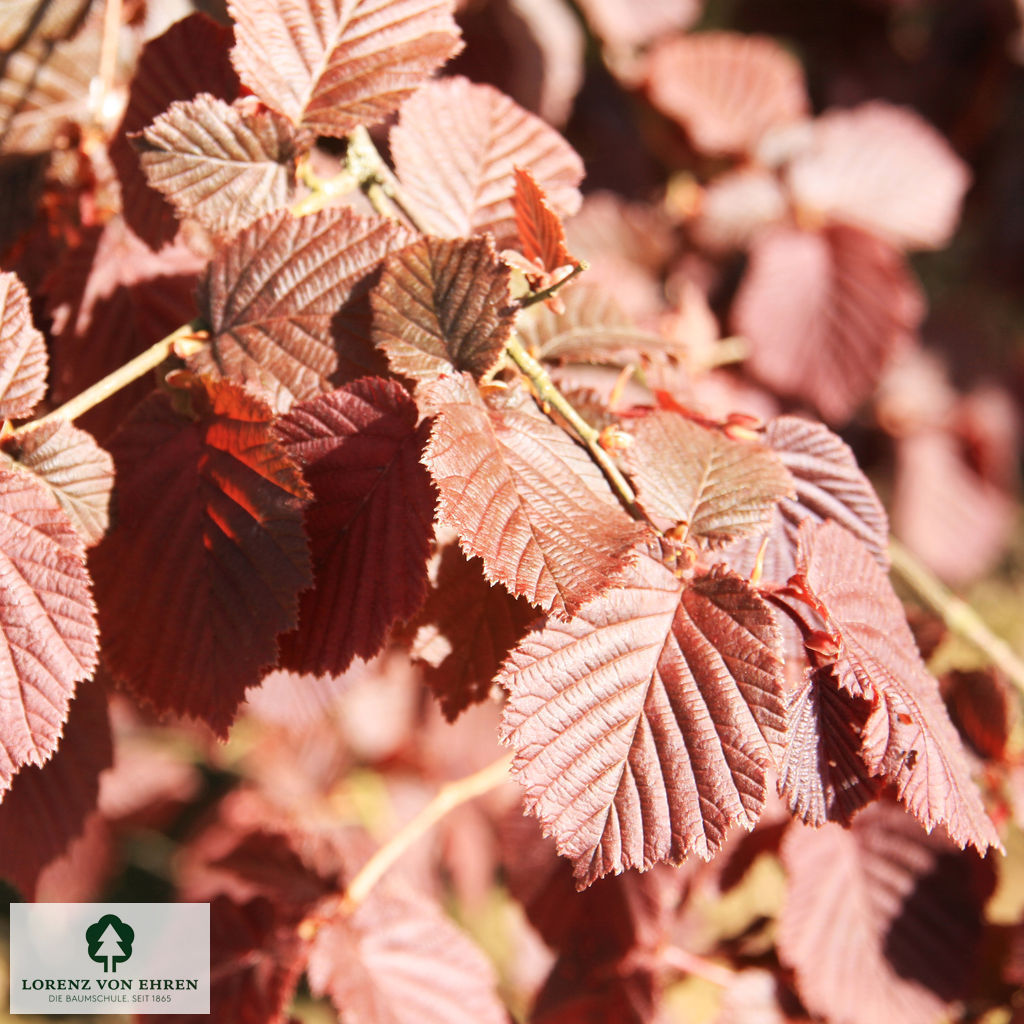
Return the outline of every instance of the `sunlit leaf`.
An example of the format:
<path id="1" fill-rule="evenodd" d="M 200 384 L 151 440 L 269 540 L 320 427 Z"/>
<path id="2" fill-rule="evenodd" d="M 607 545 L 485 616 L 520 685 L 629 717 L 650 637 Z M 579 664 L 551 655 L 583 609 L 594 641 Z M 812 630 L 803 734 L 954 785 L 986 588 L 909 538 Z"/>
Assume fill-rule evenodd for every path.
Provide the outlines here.
<path id="1" fill-rule="evenodd" d="M 417 381 L 431 380 L 442 374 L 463 369 L 478 379 L 489 372 L 501 356 L 512 329 L 513 320 L 509 292 L 510 272 L 497 256 L 490 238 L 447 241 L 434 238 L 424 238 L 388 258 L 380 280 L 371 293 L 374 343 L 385 352 L 392 371 Z"/>
<path id="2" fill-rule="evenodd" d="M 581 159 L 556 131 L 493 88 L 456 77 L 427 84 L 402 106 L 398 123 L 391 133 L 390 144 L 398 176 L 421 224 L 429 233 L 445 237 L 461 237 L 490 232 L 498 250 L 514 247 L 517 235 L 513 204 L 515 166 L 529 169 L 555 212 L 563 217 L 575 212 L 581 203 L 577 187 L 584 174 Z"/>
<path id="3" fill-rule="evenodd" d="M 294 0 L 229 0 L 228 9 L 235 22 L 236 42 L 231 58 L 243 81 L 264 103 L 317 134 L 341 137 L 361 125 L 372 125 L 382 120 L 462 47 L 448 0 Z"/>
<path id="4" fill-rule="evenodd" d="M 625 48 L 642 46 L 653 41 L 671 31 L 689 28 L 700 16 L 703 0 L 647 0 L 641 5 L 631 3 L 627 0 L 580 0 L 579 6 L 592 29 L 604 42 L 608 48 Z"/>
<path id="5" fill-rule="evenodd" d="M 344 310 L 365 299 L 372 275 L 383 256 L 407 240 L 405 232 L 390 221 L 361 218 L 348 209 L 323 211 L 297 219 L 286 210 L 267 215 L 234 237 L 216 256 L 201 286 L 200 307 L 213 335 L 210 348 L 192 360 L 194 369 L 269 390 L 276 387 L 280 406 L 311 398 L 329 389 L 328 381 L 343 360 L 346 366 L 362 362 L 367 373 L 378 369 L 378 360 L 366 336 L 362 338 L 338 325 Z"/>
<path id="6" fill-rule="evenodd" d="M 188 102 L 176 101 L 135 139 L 141 166 L 150 185 L 169 199 L 180 217 L 193 217 L 216 234 L 231 235 L 266 214 L 286 206 L 293 196 L 295 148 L 291 124 L 270 111 L 246 111 L 205 93 Z"/>
<path id="7" fill-rule="evenodd" d="M 530 397 L 519 388 L 487 405 L 470 379 L 464 375 L 442 379 L 424 388 L 427 408 L 437 413 L 424 459 L 440 492 L 439 520 L 458 531 L 464 551 L 482 558 L 486 577 L 548 611 L 570 615 L 611 584 L 613 575 L 627 564 L 643 531 L 618 505 L 598 468 L 572 439 L 540 413 Z"/>
<path id="8" fill-rule="evenodd" d="M 564 228 L 558 215 L 551 207 L 545 194 L 530 171 L 517 166 L 514 170 L 515 188 L 513 200 L 519 245 L 519 250 L 528 261 L 534 262 L 543 270 L 550 272 L 577 262 L 568 251 Z"/>
<path id="9" fill-rule="evenodd" d="M 270 408 L 234 384 L 193 379 L 182 382 L 177 401 L 188 403 L 190 416 L 178 414 L 170 397 L 160 392 L 143 402 L 110 443 L 118 478 L 118 523 L 92 554 L 107 666 L 124 686 L 159 710 L 200 719 L 225 736 L 247 687 L 258 684 L 260 671 L 277 660 L 276 634 L 295 626 L 299 592 L 312 582 L 301 512 L 308 496 L 299 471 L 273 436 Z M 125 572 L 125 566 L 145 566 L 145 572 Z"/>
<path id="10" fill-rule="evenodd" d="M 93 0 L 6 0 L 0 9 L 0 48 L 8 51 L 15 49 L 29 37 L 50 40 L 57 40 L 69 37 L 78 26 Z"/>
<path id="11" fill-rule="evenodd" d="M 343 672 L 355 655 L 366 659 L 379 652 L 393 623 L 412 617 L 425 598 L 435 492 L 420 458 L 427 437 L 427 425 L 418 426 L 415 403 L 396 382 L 370 377 L 293 408 L 277 427 L 286 452 L 299 463 L 315 498 L 304 516 L 314 565 L 314 587 L 301 598 L 298 631 L 281 638 L 283 664 L 297 671 L 318 674 Z"/>
<path id="12" fill-rule="evenodd" d="M 0 272 L 0 419 L 14 419 L 28 416 L 45 395 L 48 363 L 45 339 L 33 324 L 28 293 L 15 273 Z"/>
<path id="13" fill-rule="evenodd" d="M 574 860 L 577 883 L 583 887 L 606 874 L 632 867 L 644 869 L 661 860 L 679 864 L 691 852 L 710 860 L 733 825 L 753 828 L 766 801 L 766 776 L 785 727 L 778 631 L 772 612 L 746 581 L 718 569 L 686 586 L 657 561 L 645 555 L 625 583 L 606 592 L 565 623 L 553 619 L 527 635 L 511 653 L 498 679 L 510 691 L 503 721 L 503 739 L 516 750 L 512 772 L 526 791 L 526 806 L 555 837 L 560 852 Z"/>
<path id="14" fill-rule="evenodd" d="M 84 543 L 53 495 L 24 471 L 0 469 L 0 723 L 0 793 L 9 788 L 13 774 L 23 765 L 43 765 L 56 750 L 76 683 L 90 677 L 97 664 L 98 642 L 95 609 L 84 559 Z"/>

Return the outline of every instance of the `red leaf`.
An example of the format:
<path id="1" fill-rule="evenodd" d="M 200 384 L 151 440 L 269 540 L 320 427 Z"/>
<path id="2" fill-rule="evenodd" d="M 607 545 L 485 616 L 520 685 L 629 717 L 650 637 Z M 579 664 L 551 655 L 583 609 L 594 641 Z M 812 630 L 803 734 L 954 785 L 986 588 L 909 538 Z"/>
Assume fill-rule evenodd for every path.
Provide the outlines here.
<path id="1" fill-rule="evenodd" d="M 579 6 L 593 30 L 604 42 L 606 47 L 627 50 L 634 47 L 641 47 L 674 30 L 688 29 L 700 16 L 703 0 L 647 0 L 642 4 L 631 3 L 627 0 L 580 0 Z"/>
<path id="2" fill-rule="evenodd" d="M 564 228 L 558 215 L 551 207 L 545 194 L 530 171 L 517 166 L 514 170 L 515 186 L 513 205 L 520 250 L 527 260 L 536 263 L 541 269 L 550 273 L 566 266 L 575 266 L 579 263 L 568 251 Z"/>
<path id="3" fill-rule="evenodd" d="M 488 406 L 471 380 L 464 375 L 442 379 L 424 388 L 426 404 L 437 415 L 424 459 L 440 492 L 438 517 L 458 532 L 466 554 L 482 557 L 486 577 L 547 611 L 568 615 L 609 586 L 614 575 L 626 565 L 644 532 L 618 505 L 600 471 L 570 436 L 547 420 L 523 391 L 517 388 Z"/>
<path id="4" fill-rule="evenodd" d="M 717 175 L 704 189 L 693 225 L 694 236 L 701 245 L 716 252 L 748 248 L 763 230 L 784 220 L 788 212 L 788 196 L 774 173 L 756 166 L 747 166 Z"/>
<path id="5" fill-rule="evenodd" d="M 246 109 L 204 93 L 187 102 L 177 101 L 134 139 L 140 164 L 150 185 L 169 199 L 180 218 L 193 217 L 215 234 L 230 235 L 254 222 L 261 216 L 287 206 L 294 194 L 295 142 L 291 125 L 271 111 Z"/>
<path id="6" fill-rule="evenodd" d="M 814 121 L 811 146 L 791 163 L 787 178 L 797 204 L 812 214 L 863 228 L 902 248 L 935 249 L 946 247 L 957 225 L 962 198 L 970 182 L 970 171 L 950 147 L 949 142 L 914 111 L 874 101 L 849 110 L 832 110 Z"/>
<path id="7" fill-rule="evenodd" d="M 709 155 L 750 153 L 767 129 L 799 119 L 806 115 L 808 105 L 801 65 L 774 40 L 766 37 L 725 32 L 703 32 L 669 38 L 656 45 L 648 58 L 646 72 L 648 93 L 652 103 L 684 128 L 696 149 Z"/>
<path id="8" fill-rule="evenodd" d="M 271 411 L 257 399 L 231 383 L 188 379 L 175 399 L 157 393 L 143 403 L 110 443 L 118 478 L 118 523 L 92 554 L 106 658 L 110 670 L 132 692 L 158 709 L 201 719 L 221 736 L 226 735 L 246 688 L 259 682 L 259 672 L 277 660 L 276 634 L 295 626 L 299 591 L 310 584 L 309 559 L 300 515 L 307 496 L 299 471 L 273 437 Z M 188 419 L 174 411 L 174 400 L 190 405 Z M 125 566 L 145 567 L 145 571 L 125 572 Z"/>
<path id="9" fill-rule="evenodd" d="M 27 291 L 15 273 L 0 272 L 0 419 L 14 419 L 29 416 L 45 395 L 48 359 L 45 340 L 33 324 Z"/>
<path id="10" fill-rule="evenodd" d="M 238 234 L 215 258 L 201 287 L 200 308 L 214 335 L 209 349 L 192 359 L 191 364 L 198 372 L 216 374 L 241 383 L 253 384 L 275 395 L 284 412 L 294 400 L 310 399 L 329 389 L 328 380 L 339 368 L 339 355 L 332 337 L 332 325 L 343 308 L 350 311 L 368 292 L 371 275 L 383 257 L 406 240 L 406 233 L 394 223 L 359 217 L 348 209 L 322 211 L 299 219 L 284 210 L 266 216 Z M 338 342 L 346 370 L 354 363 L 373 373 L 378 361 L 364 338 L 344 332 Z"/>
<path id="11" fill-rule="evenodd" d="M 790 810 L 807 824 L 818 827 L 831 820 L 849 824 L 856 812 L 876 798 L 880 790 L 879 781 L 872 777 L 861 756 L 865 727 L 872 709 L 871 703 L 839 689 L 830 669 L 807 670 L 803 683 L 787 695 L 787 725 L 786 748 L 779 765 L 779 792 L 786 797 Z"/>
<path id="12" fill-rule="evenodd" d="M 993 667 L 970 671 L 953 670 L 943 677 L 944 691 L 951 716 L 959 731 L 979 756 L 1001 762 L 1006 756 L 1010 737 L 1019 719 L 1019 707 L 1016 696 L 1004 676 Z"/>
<path id="13" fill-rule="evenodd" d="M 87 819 L 97 805 L 100 773 L 111 766 L 113 755 L 106 695 L 96 682 L 80 687 L 72 704 L 59 749 L 44 766 L 25 766 L 18 773 L 0 808 L 0 834 L 6 838 L 0 846 L 0 874 L 18 887 L 26 900 L 36 900 L 36 883 L 44 869 L 67 851 L 72 842 L 84 832 Z"/>
<path id="14" fill-rule="evenodd" d="M 462 237 L 491 232 L 498 250 L 514 247 L 517 237 L 513 198 L 515 190 L 514 167 L 527 167 L 545 193 L 552 209 L 562 217 L 574 213 L 581 203 L 577 187 L 584 174 L 581 159 L 551 127 L 491 87 L 473 84 L 458 77 L 427 84 L 403 105 L 398 123 L 391 133 L 390 142 L 396 170 L 420 224 L 429 233 L 445 237 Z"/>
<path id="15" fill-rule="evenodd" d="M 14 0 L 6 0 L 0 11 L 0 48 L 7 50 L 14 49 L 30 35 L 35 38 L 50 40 L 65 39 L 72 35 L 90 6 L 91 0 Z"/>
<path id="16" fill-rule="evenodd" d="M 765 803 L 767 771 L 774 764 L 770 748 L 780 743 L 785 726 L 778 630 L 771 611 L 744 580 L 717 569 L 686 587 L 662 564 L 645 555 L 624 584 L 606 592 L 566 623 L 554 620 L 528 634 L 508 658 L 498 680 L 511 692 L 503 720 L 503 740 L 517 750 L 512 770 L 526 790 L 526 806 L 556 838 L 560 853 L 574 859 L 577 883 L 583 887 L 603 875 L 632 867 L 644 869 L 661 860 L 679 864 L 690 852 L 710 860 L 735 823 L 752 829 Z"/>
<path id="17" fill-rule="evenodd" d="M 281 638 L 283 664 L 297 671 L 321 674 L 343 672 L 353 657 L 370 658 L 380 650 L 393 623 L 412 617 L 425 598 L 435 493 L 420 457 L 426 440 L 427 425 L 417 426 L 416 405 L 396 382 L 370 377 L 295 407 L 278 425 L 278 432 L 287 453 L 303 466 L 304 476 L 315 497 L 305 516 L 314 566 L 314 589 L 302 595 L 298 630 Z"/>
<path id="18" fill-rule="evenodd" d="M 960 847 L 971 844 L 983 853 L 988 846 L 1001 846 L 972 780 L 961 742 L 947 715 L 935 680 L 924 667 L 898 598 L 870 552 L 847 531 L 833 522 L 806 523 L 801 527 L 796 586 L 828 616 L 827 627 L 839 639 L 840 648 L 833 672 L 842 690 L 872 703 L 871 717 L 865 726 L 861 754 L 870 772 L 894 783 L 900 799 L 929 831 L 939 823 Z"/>
<path id="19" fill-rule="evenodd" d="M 93 546 L 102 538 L 109 524 L 109 508 L 114 479 L 114 466 L 110 455 L 99 447 L 90 435 L 67 422 L 58 420 L 42 423 L 0 440 L 0 448 L 17 464 L 30 472 L 51 491 L 88 547 Z"/>
<path id="20" fill-rule="evenodd" d="M 240 84 L 228 57 L 232 36 L 230 29 L 216 23 L 204 14 L 195 13 L 177 22 L 160 36 L 146 44 L 139 57 L 129 91 L 128 101 L 122 121 L 110 147 L 110 154 L 121 183 L 123 215 L 133 231 L 152 248 L 158 248 L 171 240 L 178 231 L 178 222 L 170 205 L 148 185 L 129 135 L 141 131 L 174 102 L 189 100 L 200 93 L 207 93 L 229 102 L 238 96 Z"/>
<path id="21" fill-rule="evenodd" d="M 924 310 L 921 296 L 902 256 L 883 241 L 852 227 L 833 227 L 817 233 L 782 227 L 760 237 L 752 246 L 749 265 L 733 306 L 733 328 L 753 343 L 749 364 L 755 375 L 778 392 L 812 402 L 828 422 L 845 422 L 875 387 L 888 360 L 912 341 Z"/>
<path id="22" fill-rule="evenodd" d="M 445 717 L 452 722 L 468 707 L 487 699 L 502 661 L 537 614 L 525 600 L 513 598 L 504 588 L 488 583 L 479 560 L 465 558 L 457 545 L 448 545 L 442 550 L 436 581 L 417 620 L 419 626 L 413 645 L 413 656 L 427 664 L 425 679 L 439 701 Z"/>
<path id="23" fill-rule="evenodd" d="M 715 429 L 710 429 L 673 412 L 654 412 L 630 423 L 629 430 L 633 440 L 623 453 L 623 462 L 637 487 L 637 500 L 657 525 L 674 526 L 673 539 L 699 547 L 715 548 L 766 526 L 779 500 L 793 494 L 793 480 L 774 453 L 755 443 L 734 441 Z"/>
<path id="24" fill-rule="evenodd" d="M 982 905 L 993 888 L 994 872 L 971 855 L 957 852 L 941 839 L 927 836 L 913 820 L 892 804 L 882 803 L 862 811 L 848 831 L 831 824 L 818 831 L 797 827 L 790 828 L 781 851 L 788 878 L 788 894 L 780 922 L 778 945 L 780 959 L 796 971 L 798 991 L 811 1013 L 839 1024 L 876 1024 L 880 1021 L 899 1021 L 903 1024 L 931 1024 L 945 1011 L 944 1003 L 965 993 L 982 937 Z"/>
<path id="25" fill-rule="evenodd" d="M 509 295 L 510 271 L 499 259 L 489 238 L 448 241 L 432 238 L 423 238 L 387 259 L 382 277 L 371 293 L 374 343 L 385 352 L 392 371 L 417 381 L 427 381 L 454 370 L 465 370 L 479 380 L 495 366 L 512 331 L 513 319 Z"/>
<path id="26" fill-rule="evenodd" d="M 315 4 L 297 0 L 229 0 L 228 9 L 235 22 L 236 44 L 231 58 L 242 80 L 265 104 L 319 135 L 342 137 L 360 125 L 372 125 L 384 119 L 462 47 L 453 17 L 451 0 L 324 0 Z"/>
<path id="27" fill-rule="evenodd" d="M 97 664 L 98 643 L 95 609 L 84 559 L 84 544 L 53 496 L 24 471 L 0 469 L 0 632 L 4 641 L 0 676 L 0 794 L 10 787 L 13 774 L 24 765 L 44 765 L 57 747 L 76 683 L 90 677 Z"/>
<path id="28" fill-rule="evenodd" d="M 480 950 L 432 903 L 423 898 L 394 891 L 377 890 L 349 916 L 334 919 L 319 931 L 309 955 L 308 976 L 314 994 L 328 993 L 337 1010 L 356 1021 L 386 1024 L 505 1024 L 509 1016 L 496 994 L 493 969 Z"/>
<path id="29" fill-rule="evenodd" d="M 765 430 L 764 439 L 789 471 L 795 484 L 796 498 L 781 499 L 767 535 L 768 539 L 760 577 L 767 582 L 785 583 L 796 569 L 795 559 L 800 525 L 808 517 L 817 523 L 831 518 L 859 539 L 872 554 L 883 569 L 888 569 L 888 523 L 886 513 L 870 482 L 857 465 L 853 452 L 839 437 L 819 423 L 793 416 L 772 419 Z M 740 575 L 749 575 L 764 537 L 755 537 L 738 544 L 726 553 L 728 562 Z"/>

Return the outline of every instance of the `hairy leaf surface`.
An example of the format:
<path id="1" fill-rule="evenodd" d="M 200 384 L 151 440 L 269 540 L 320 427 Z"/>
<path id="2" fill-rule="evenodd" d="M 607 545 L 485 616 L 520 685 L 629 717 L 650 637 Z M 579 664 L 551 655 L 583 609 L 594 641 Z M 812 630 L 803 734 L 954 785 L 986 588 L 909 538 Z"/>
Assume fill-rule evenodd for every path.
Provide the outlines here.
<path id="1" fill-rule="evenodd" d="M 427 84 L 402 106 L 399 122 L 389 136 L 396 171 L 420 222 L 429 233 L 445 237 L 461 237 L 490 232 L 498 250 L 515 247 L 517 235 L 513 198 L 515 190 L 514 167 L 528 167 L 555 212 L 563 217 L 574 213 L 581 203 L 577 187 L 584 174 L 580 158 L 555 130 L 493 88 L 456 77 Z"/>
<path id="2" fill-rule="evenodd" d="M 367 295 L 370 277 L 380 260 L 407 238 L 402 229 L 387 221 L 363 218 L 346 209 L 328 210 L 297 219 L 287 210 L 271 213 L 240 233 L 214 259 L 200 289 L 200 309 L 212 329 L 211 348 L 193 359 L 193 368 L 278 393 L 280 406 L 311 398 L 328 389 L 328 379 L 339 368 L 339 348 L 346 365 L 362 361 L 369 371 L 375 369 L 372 349 L 362 339 L 342 330 L 336 346 L 334 336 L 338 315 Z"/>
<path id="3" fill-rule="evenodd" d="M 232 383 L 192 379 L 184 382 L 177 399 L 190 407 L 188 417 L 178 414 L 169 396 L 158 392 L 142 403 L 110 443 L 118 478 L 118 525 L 92 553 L 107 666 L 126 687 L 159 710 L 200 719 L 224 737 L 247 687 L 259 682 L 259 672 L 277 659 L 276 635 L 295 626 L 299 592 L 310 583 L 309 557 L 302 525 L 302 509 L 308 495 L 298 469 L 274 438 L 270 408 Z M 145 566 L 147 571 L 126 571 L 126 566 Z"/>
<path id="4" fill-rule="evenodd" d="M 231 58 L 243 82 L 266 104 L 319 135 L 342 137 L 360 125 L 372 125 L 382 120 L 435 71 L 462 48 L 450 0 L 243 0 L 229 0 L 228 9 L 235 22 L 236 42 Z"/>
<path id="5" fill-rule="evenodd" d="M 144 46 L 138 60 L 129 90 L 128 102 L 121 123 L 110 147 L 110 155 L 121 184 L 123 213 L 128 225 L 151 248 L 156 249 L 172 240 L 178 229 L 178 221 L 170 204 L 148 184 L 129 136 L 143 130 L 176 101 L 186 101 L 201 93 L 207 93 L 230 103 L 239 95 L 240 84 L 229 59 L 232 34 L 229 28 L 218 24 L 204 14 L 195 13 L 175 23 L 161 35 Z"/>
<path id="6" fill-rule="evenodd" d="M 296 671 L 320 674 L 343 672 L 354 656 L 369 658 L 380 650 L 393 623 L 410 618 L 423 602 L 427 587 L 426 564 L 430 549 L 435 491 L 420 459 L 427 436 L 427 424 L 418 427 L 416 405 L 397 382 L 367 378 L 295 407 L 279 424 L 278 431 L 287 453 L 300 464 L 315 499 L 304 516 L 314 564 L 314 587 L 301 598 L 298 630 L 281 639 L 283 663 Z"/>
<path id="7" fill-rule="evenodd" d="M 84 558 L 84 543 L 52 494 L 25 472 L 0 468 L 0 735 L 0 795 L 10 787 L 12 777 L 23 765 L 43 765 L 56 750 L 76 683 L 90 677 L 97 664 L 98 642 L 95 609 Z"/>
<path id="8" fill-rule="evenodd" d="M 646 67 L 647 89 L 651 102 L 685 129 L 696 148 L 705 154 L 718 155 L 750 152 L 768 128 L 796 120 L 806 114 L 808 104 L 801 65 L 772 38 L 728 32 L 702 32 L 672 37 L 655 46 Z"/>
<path id="9" fill-rule="evenodd" d="M 512 597 L 504 587 L 494 585 L 487 580 L 479 560 L 466 558 L 453 543 L 442 550 L 436 581 L 417 620 L 419 624 L 412 650 L 412 655 L 426 664 L 426 681 L 438 699 L 445 717 L 452 722 L 467 708 L 486 699 L 503 660 L 537 614 L 525 599 Z"/>
<path id="10" fill-rule="evenodd" d="M 759 444 L 737 441 L 674 412 L 654 412 L 628 424 L 633 441 L 623 453 L 623 461 L 636 486 L 638 501 L 657 524 L 674 527 L 674 534 L 680 542 L 713 549 L 766 526 L 779 500 L 793 493 L 793 481 L 777 456 Z"/>
<path id="11" fill-rule="evenodd" d="M 516 749 L 513 772 L 526 791 L 526 806 L 556 838 L 559 852 L 574 859 L 577 882 L 582 887 L 607 874 L 632 867 L 644 869 L 661 860 L 679 864 L 691 852 L 710 860 L 733 825 L 753 828 L 766 800 L 766 774 L 785 727 L 778 631 L 771 610 L 744 580 L 720 568 L 686 586 L 659 562 L 645 555 L 625 583 L 606 592 L 565 623 L 552 619 L 526 636 L 510 655 L 498 679 L 510 692 L 503 719 L 503 740 Z"/>
<path id="12" fill-rule="evenodd" d="M 308 971 L 311 988 L 318 994 L 328 994 L 338 1011 L 360 1021 L 394 1024 L 505 1024 L 508 1014 L 496 993 L 494 972 L 485 956 L 436 905 L 422 897 L 393 891 L 377 891 L 348 917 L 340 917 L 321 929 L 310 952 Z"/>
<path id="13" fill-rule="evenodd" d="M 50 863 L 65 853 L 71 843 L 84 831 L 87 819 L 97 805 L 100 773 L 111 766 L 113 755 L 106 694 L 96 682 L 80 686 L 72 703 L 59 748 L 45 765 L 22 767 L 0 806 L 0 832 L 6 839 L 0 846 L 0 875 L 16 885 L 26 900 L 36 899 L 35 888 L 41 871 Z"/>
<path id="14" fill-rule="evenodd" d="M 733 305 L 733 328 L 751 341 L 753 348 L 749 364 L 753 372 L 776 391 L 812 402 L 827 421 L 843 423 L 874 389 L 889 358 L 909 344 L 924 313 L 922 298 L 901 254 L 882 240 L 853 227 L 835 226 L 816 233 L 783 227 L 759 237 L 752 248 L 748 268 Z"/>
<path id="15" fill-rule="evenodd" d="M 112 457 L 97 445 L 90 435 L 65 421 L 49 421 L 25 430 L 0 441 L 0 449 L 19 465 L 30 472 L 51 491 L 88 547 L 93 546 L 103 537 L 109 523 L 109 509 L 114 480 L 114 467 Z"/>
<path id="16" fill-rule="evenodd" d="M 469 377 L 443 378 L 424 389 L 428 409 L 437 413 L 424 459 L 440 492 L 439 520 L 459 532 L 464 551 L 482 558 L 486 577 L 545 610 L 568 616 L 609 586 L 614 575 L 626 565 L 644 531 L 621 510 L 597 467 L 571 438 L 547 419 L 520 388 L 487 405 Z"/>
<path id="17" fill-rule="evenodd" d="M 872 1024 L 884 1020 L 930 1024 L 942 1014 L 946 1001 L 965 994 L 982 934 L 981 909 L 992 887 L 992 870 L 971 855 L 959 852 L 937 836 L 928 837 L 912 819 L 892 803 L 879 803 L 860 813 L 849 830 L 831 824 L 817 831 L 795 826 L 786 834 L 781 853 L 788 877 L 787 899 L 781 915 L 778 945 L 780 960 L 796 971 L 797 989 L 810 1012 L 840 1024 Z"/>
<path id="18" fill-rule="evenodd" d="M 33 325 L 27 290 L 15 273 L 0 272 L 0 419 L 15 419 L 28 416 L 45 395 L 48 363 L 45 338 Z"/>
<path id="19" fill-rule="evenodd" d="M 444 373 L 461 370 L 479 379 L 496 365 L 514 325 L 509 296 L 510 271 L 499 259 L 490 238 L 448 241 L 435 238 L 423 238 L 388 258 L 380 280 L 371 293 L 374 343 L 385 352 L 392 371 L 417 381 L 431 380 Z"/>
<path id="20" fill-rule="evenodd" d="M 971 844 L 983 853 L 990 846 L 1001 846 L 971 776 L 964 750 L 939 694 L 937 681 L 929 674 L 919 654 L 900 603 L 871 553 L 845 529 L 834 523 L 807 523 L 800 529 L 797 587 L 828 614 L 827 624 L 840 643 L 834 676 L 845 691 L 870 702 L 873 710 L 865 726 L 861 755 L 870 772 L 894 782 L 900 799 L 928 830 L 941 824 L 960 847 Z"/>
<path id="21" fill-rule="evenodd" d="M 141 166 L 150 185 L 170 200 L 180 218 L 193 217 L 217 235 L 230 235 L 251 224 L 261 216 L 287 206 L 294 193 L 295 143 L 290 123 L 267 109 L 250 111 L 204 93 L 187 102 L 176 101 L 135 139 Z"/>
<path id="22" fill-rule="evenodd" d="M 970 182 L 970 172 L 943 136 L 912 110 L 874 101 L 849 110 L 832 110 L 814 121 L 812 145 L 791 164 L 787 177 L 796 201 L 814 214 L 861 227 L 903 248 L 934 249 L 946 247 L 955 229 L 963 196 Z"/>

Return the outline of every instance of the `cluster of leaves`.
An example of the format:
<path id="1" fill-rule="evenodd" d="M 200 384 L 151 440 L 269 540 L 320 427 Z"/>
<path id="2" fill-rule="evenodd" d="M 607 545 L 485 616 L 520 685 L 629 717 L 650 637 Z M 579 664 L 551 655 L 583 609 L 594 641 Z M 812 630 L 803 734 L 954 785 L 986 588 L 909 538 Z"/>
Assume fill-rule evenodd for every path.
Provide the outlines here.
<path id="1" fill-rule="evenodd" d="M 0 873 L 28 899 L 89 899 L 116 881 L 127 835 L 193 816 L 170 873 L 176 897 L 212 901 L 215 1018 L 264 1024 L 288 1019 L 301 980 L 353 1022 L 502 1022 L 512 1010 L 542 1022 L 659 1020 L 672 972 L 698 972 L 700 894 L 742 886 L 763 853 L 783 864 L 787 893 L 774 944 L 720 934 L 706 951 L 730 958 L 720 1020 L 930 1021 L 971 992 L 993 862 L 1019 770 L 1010 743 L 1013 703 L 999 674 L 932 676 L 888 577 L 889 517 L 840 430 L 875 419 L 905 466 L 896 479 L 897 526 L 914 543 L 926 476 L 961 492 L 942 531 L 922 527 L 920 548 L 950 580 L 980 572 L 1002 550 L 1012 513 L 1013 421 L 989 392 L 959 395 L 940 365 L 922 390 L 924 297 L 906 253 L 944 248 L 953 235 L 971 172 L 943 135 L 912 110 L 877 100 L 812 116 L 801 63 L 768 35 L 689 28 L 701 4 L 580 3 L 609 81 L 642 108 L 667 172 L 647 205 L 581 189 L 584 161 L 557 130 L 583 77 L 553 72 L 585 32 L 560 2 L 502 2 L 464 11 L 466 54 L 451 0 L 229 0 L 230 28 L 193 13 L 142 45 L 120 95 L 101 3 L 18 0 L 0 13 L 0 174 L 30 196 L 0 221 L 0 649 Z M 521 800 L 460 811 L 413 883 L 390 876 L 354 902 L 343 897 L 386 828 L 367 811 L 366 767 L 394 805 L 414 808 L 439 781 L 478 767 L 500 738 Z M 497 879 L 546 951 L 540 970 L 496 969 L 437 902 L 445 877 L 468 906 Z M 492 22 L 511 39 L 552 37 L 538 79 L 517 63 L 506 87 L 540 86 L 523 104 L 473 76 L 472 39 Z M 74 396 L 139 354 L 156 373 L 91 405 Z M 723 372 L 735 339 L 721 341 L 717 313 L 744 339 L 743 369 Z M 192 761 L 231 781 L 217 798 Z M 975 547 L 946 552 L 967 521 Z M 140 27 L 113 28 L 137 44 Z"/>

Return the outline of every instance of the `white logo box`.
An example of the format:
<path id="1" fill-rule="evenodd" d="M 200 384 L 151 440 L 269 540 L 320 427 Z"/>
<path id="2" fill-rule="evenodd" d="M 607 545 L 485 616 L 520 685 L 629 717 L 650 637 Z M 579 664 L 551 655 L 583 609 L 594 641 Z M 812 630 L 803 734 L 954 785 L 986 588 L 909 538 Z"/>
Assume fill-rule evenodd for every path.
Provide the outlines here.
<path id="1" fill-rule="evenodd" d="M 208 903 L 169 904 L 151 903 L 14 903 L 10 905 L 10 1013 L 15 1014 L 61 1014 L 209 1014 L 210 993 L 210 923 Z"/>

